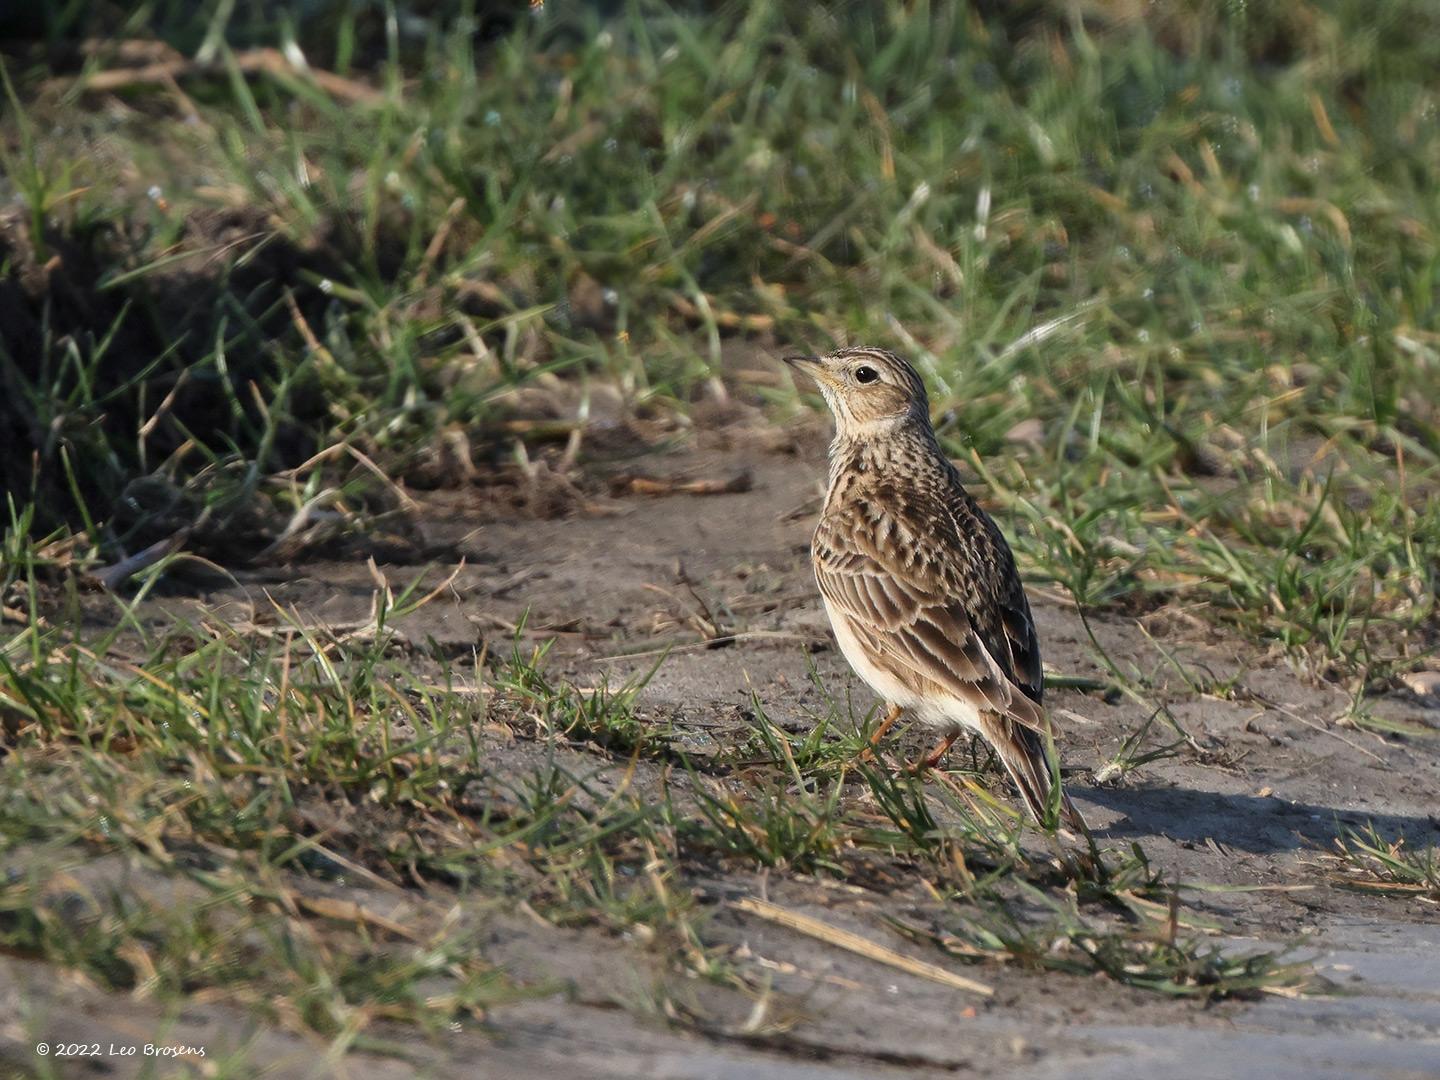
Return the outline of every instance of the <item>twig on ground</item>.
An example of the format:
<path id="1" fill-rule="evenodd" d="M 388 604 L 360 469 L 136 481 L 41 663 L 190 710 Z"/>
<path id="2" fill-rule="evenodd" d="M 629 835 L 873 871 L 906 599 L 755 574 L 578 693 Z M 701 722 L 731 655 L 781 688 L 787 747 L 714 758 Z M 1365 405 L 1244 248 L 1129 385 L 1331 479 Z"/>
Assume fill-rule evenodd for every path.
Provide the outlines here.
<path id="1" fill-rule="evenodd" d="M 742 493 L 751 490 L 753 483 L 753 473 L 748 469 L 744 469 L 729 478 L 711 478 L 688 480 L 673 478 L 657 478 L 635 474 L 624 474 L 611 482 L 612 494 L 618 495 L 626 493 L 655 496 L 677 494 L 712 495 Z"/>
<path id="2" fill-rule="evenodd" d="M 307 79 L 331 96 L 354 104 L 373 104 L 384 100 L 385 95 L 375 88 L 330 72 L 311 67 L 303 70 L 292 65 L 277 48 L 259 47 L 233 55 L 234 68 L 245 74 L 265 73 Z M 104 92 L 149 84 L 171 87 L 179 78 L 224 74 L 225 65 L 184 58 L 175 58 L 133 67 L 112 69 L 90 73 L 75 80 L 53 80 L 67 87 L 76 83 L 85 91 Z"/>
<path id="3" fill-rule="evenodd" d="M 186 526 L 170 536 L 149 546 L 109 567 L 98 569 L 90 576 L 108 591 L 114 591 L 133 575 L 159 562 L 181 548 L 192 532 L 194 526 Z"/>
<path id="4" fill-rule="evenodd" d="M 851 932 L 754 897 L 743 897 L 729 902 L 731 907 L 916 976 L 947 986 L 988 997 L 994 994 L 993 988 L 981 982 L 967 978 L 933 964 L 903 955 Z"/>

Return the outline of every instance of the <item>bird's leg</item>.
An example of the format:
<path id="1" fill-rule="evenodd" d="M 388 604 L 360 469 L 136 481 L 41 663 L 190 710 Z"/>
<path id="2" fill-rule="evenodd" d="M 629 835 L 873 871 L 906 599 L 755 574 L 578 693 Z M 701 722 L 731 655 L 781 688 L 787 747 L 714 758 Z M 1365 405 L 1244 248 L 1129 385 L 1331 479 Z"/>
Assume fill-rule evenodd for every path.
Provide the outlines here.
<path id="1" fill-rule="evenodd" d="M 948 751 L 961 732 L 957 730 L 942 738 L 933 750 L 910 767 L 909 771 L 914 775 L 920 775 L 937 765 Z"/>
<path id="2" fill-rule="evenodd" d="M 897 704 L 892 704 L 885 718 L 870 736 L 869 744 L 860 756 L 862 760 L 873 760 L 875 750 L 884 736 L 898 720 L 903 712 L 903 707 Z"/>

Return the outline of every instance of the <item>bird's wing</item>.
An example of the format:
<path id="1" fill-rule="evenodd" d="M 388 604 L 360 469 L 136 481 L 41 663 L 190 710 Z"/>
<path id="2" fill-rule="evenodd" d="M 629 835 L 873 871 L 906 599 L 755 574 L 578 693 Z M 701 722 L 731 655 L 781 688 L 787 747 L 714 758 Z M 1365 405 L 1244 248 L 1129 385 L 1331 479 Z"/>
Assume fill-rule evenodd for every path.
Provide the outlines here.
<path id="1" fill-rule="evenodd" d="M 955 556 L 962 541 L 953 516 L 943 523 L 927 517 L 928 535 L 917 522 L 907 524 L 875 510 L 878 500 L 834 510 L 821 518 L 813 540 L 814 561 L 820 592 L 868 650 L 874 663 L 921 694 L 939 690 L 1040 732 L 1047 728 L 1041 701 L 1042 678 L 1038 644 L 1023 591 L 1000 535 L 966 535 L 965 544 L 1002 545 L 993 555 L 1004 559 L 999 568 L 1009 571 L 998 593 L 975 578 Z"/>
<path id="2" fill-rule="evenodd" d="M 981 525 L 989 535 L 991 548 L 997 562 L 1002 568 L 1005 584 L 997 599 L 999 622 L 998 632 L 986 636 L 986 640 L 996 639 L 993 648 L 1000 651 L 1009 650 L 1009 664 L 1002 658 L 1001 663 L 1010 679 L 1030 698 L 1039 704 L 1043 697 L 1043 672 L 1039 641 L 1026 594 L 1008 545 L 992 520 L 988 516 L 981 518 Z M 972 503 L 967 509 L 978 516 L 981 512 Z"/>

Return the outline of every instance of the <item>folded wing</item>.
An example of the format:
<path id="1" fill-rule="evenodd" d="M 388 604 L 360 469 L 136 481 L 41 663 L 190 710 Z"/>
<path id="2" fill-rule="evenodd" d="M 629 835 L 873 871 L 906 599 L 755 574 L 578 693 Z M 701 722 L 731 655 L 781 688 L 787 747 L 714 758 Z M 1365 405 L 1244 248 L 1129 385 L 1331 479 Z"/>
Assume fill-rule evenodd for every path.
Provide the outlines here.
<path id="1" fill-rule="evenodd" d="M 956 508 L 960 513 L 924 514 L 930 535 L 916 532 L 916 523 L 886 518 L 876 511 L 877 501 L 857 501 L 822 518 L 814 538 L 813 551 L 818 587 L 882 669 L 923 694 L 937 690 L 1040 732 L 1047 727 L 1041 703 L 1043 684 L 1038 643 L 1024 592 L 1013 570 L 1013 559 L 994 525 L 971 503 Z M 1000 560 L 999 590 L 994 576 L 977 573 L 975 560 Z M 968 530 L 962 543 L 960 529 Z"/>

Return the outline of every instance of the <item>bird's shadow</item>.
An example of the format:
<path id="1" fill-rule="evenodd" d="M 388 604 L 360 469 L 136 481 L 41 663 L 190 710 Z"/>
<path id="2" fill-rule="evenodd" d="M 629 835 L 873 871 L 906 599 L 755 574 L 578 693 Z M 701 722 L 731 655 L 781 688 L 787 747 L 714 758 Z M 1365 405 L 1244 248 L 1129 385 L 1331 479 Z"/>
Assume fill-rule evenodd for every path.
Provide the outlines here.
<path id="1" fill-rule="evenodd" d="M 1202 843 L 1208 840 L 1251 853 L 1264 854 L 1307 848 L 1328 848 L 1349 830 L 1362 831 L 1372 826 L 1381 837 L 1391 842 L 1403 836 L 1411 847 L 1440 843 L 1440 819 L 1435 816 L 1412 816 L 1343 809 L 1242 794 L 1231 795 L 1180 788 L 1107 788 L 1066 785 L 1074 796 L 1125 815 L 1116 822 L 1094 830 L 1097 840 L 1163 835 L 1180 842 Z"/>

